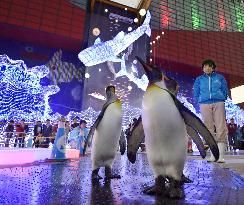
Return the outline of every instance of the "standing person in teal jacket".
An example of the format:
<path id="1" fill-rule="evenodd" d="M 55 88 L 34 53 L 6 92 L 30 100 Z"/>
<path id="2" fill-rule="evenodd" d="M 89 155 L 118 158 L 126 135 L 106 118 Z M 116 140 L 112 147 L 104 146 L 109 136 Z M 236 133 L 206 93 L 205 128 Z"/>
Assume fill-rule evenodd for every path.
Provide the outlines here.
<path id="1" fill-rule="evenodd" d="M 227 139 L 226 126 L 225 100 L 227 99 L 228 91 L 227 83 L 223 75 L 216 72 L 215 71 L 216 66 L 213 60 L 208 59 L 203 61 L 202 66 L 204 74 L 196 78 L 194 85 L 194 96 L 197 101 L 200 105 L 201 114 L 204 122 L 206 126 L 215 138 L 216 142 L 218 143 L 218 147 L 220 152 L 219 160 L 216 162 L 222 163 L 224 162 L 224 158 Z M 212 162 L 216 161 L 212 153 L 211 154 L 211 158 L 207 161 Z"/>

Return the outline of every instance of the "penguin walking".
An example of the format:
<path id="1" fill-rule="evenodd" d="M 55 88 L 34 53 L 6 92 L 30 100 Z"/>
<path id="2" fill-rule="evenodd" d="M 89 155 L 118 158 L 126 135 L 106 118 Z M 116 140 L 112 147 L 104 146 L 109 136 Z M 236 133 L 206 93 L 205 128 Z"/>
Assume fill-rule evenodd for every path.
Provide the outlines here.
<path id="1" fill-rule="evenodd" d="M 104 105 L 97 119 L 91 128 L 85 145 L 84 152 L 85 152 L 89 139 L 93 136 L 92 147 L 91 151 L 92 167 L 92 180 L 98 180 L 102 178 L 102 177 L 98 175 L 100 167 L 105 167 L 105 175 L 106 179 L 116 178 L 120 178 L 121 175 L 113 174 L 111 169 L 116 155 L 118 146 L 119 146 L 119 142 L 121 134 L 122 124 L 122 110 L 121 101 L 116 97 L 115 92 L 115 86 L 108 86 L 106 89 L 107 101 Z"/>
<path id="2" fill-rule="evenodd" d="M 180 182 L 183 171 L 186 158 L 187 148 L 187 140 L 186 136 L 188 131 L 196 138 L 199 137 L 197 133 L 201 134 L 209 144 L 211 149 L 216 157 L 219 158 L 219 153 L 216 142 L 214 141 L 213 137 L 200 120 L 195 118 L 190 111 L 181 104 L 173 94 L 168 91 L 165 85 L 162 72 L 158 68 L 147 65 L 138 57 L 137 58 L 143 66 L 149 81 L 149 85 L 144 95 L 142 102 L 142 124 L 145 136 L 145 141 L 148 160 L 153 172 L 155 179 L 155 185 L 151 189 L 147 189 L 145 193 L 165 194 L 171 198 L 183 198 L 183 192 L 181 188 L 181 182 Z M 134 160 L 133 154 L 129 153 L 128 158 Z M 164 186 L 167 180 L 169 181 L 169 187 Z M 137 135 L 142 128 L 139 125 Z M 135 141 L 138 141 L 141 136 L 137 136 Z M 186 129 L 186 125 L 192 128 L 190 130 Z M 201 140 L 195 140 L 200 143 Z"/>

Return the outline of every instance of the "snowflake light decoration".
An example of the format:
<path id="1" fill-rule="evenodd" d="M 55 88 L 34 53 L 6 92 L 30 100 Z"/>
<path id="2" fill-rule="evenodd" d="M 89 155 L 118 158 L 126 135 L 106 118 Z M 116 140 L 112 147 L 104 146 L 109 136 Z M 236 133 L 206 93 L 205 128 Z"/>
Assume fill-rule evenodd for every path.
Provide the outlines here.
<path id="1" fill-rule="evenodd" d="M 50 72 L 46 66 L 38 66 L 31 68 L 27 68 L 26 64 L 21 60 L 12 60 L 6 55 L 0 55 L 0 115 L 0 119 L 10 119 L 19 120 L 23 118 L 29 121 L 40 119 L 44 119 L 48 118 L 51 112 L 52 112 L 48 102 L 49 96 L 54 94 L 59 91 L 59 87 L 54 85 L 44 86 L 40 85 L 40 79 L 46 76 Z"/>

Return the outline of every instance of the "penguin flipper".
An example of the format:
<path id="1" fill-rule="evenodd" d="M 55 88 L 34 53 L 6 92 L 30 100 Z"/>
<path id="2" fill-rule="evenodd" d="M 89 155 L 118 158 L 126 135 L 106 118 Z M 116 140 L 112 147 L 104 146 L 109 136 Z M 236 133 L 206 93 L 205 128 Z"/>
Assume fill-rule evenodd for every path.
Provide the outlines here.
<path id="1" fill-rule="evenodd" d="M 131 132 L 127 137 L 127 156 L 129 160 L 131 163 L 135 163 L 136 159 L 136 154 L 138 150 L 140 145 L 144 139 L 145 138 L 144 133 L 142 122 L 142 120 L 141 116 L 140 116 L 134 126 Z"/>
<path id="2" fill-rule="evenodd" d="M 122 130 L 119 142 L 120 150 L 122 156 L 125 152 L 126 148 L 126 144 L 125 135 L 123 131 Z"/>
<path id="3" fill-rule="evenodd" d="M 116 101 L 116 99 L 111 99 L 113 100 L 108 101 L 104 104 L 102 109 L 94 123 L 91 127 L 88 135 L 86 140 L 85 141 L 84 145 L 83 154 L 85 154 L 87 147 L 90 142 L 90 139 L 91 141 L 93 134 L 94 136 L 95 131 L 103 117 L 106 110 L 108 106 L 112 103 Z"/>
<path id="4" fill-rule="evenodd" d="M 203 159 L 204 158 L 206 157 L 206 151 L 205 151 L 203 143 L 196 130 L 195 130 L 190 126 L 186 124 L 186 127 L 187 133 L 191 138 L 196 145 Z"/>
<path id="5" fill-rule="evenodd" d="M 184 104 L 179 101 L 171 92 L 166 89 L 163 90 L 167 91 L 170 94 L 174 101 L 176 106 L 178 109 L 185 122 L 185 124 L 191 127 L 202 136 L 205 141 L 208 145 L 216 160 L 220 159 L 219 158 L 219 150 L 216 142 L 214 138 L 210 132 L 201 120 L 192 112 L 186 107 L 185 108 Z"/>
<path id="6" fill-rule="evenodd" d="M 182 110 L 181 113 L 182 114 L 186 124 L 193 128 L 196 131 L 202 136 L 205 141 L 209 146 L 216 160 L 218 160 L 219 156 L 219 150 L 216 142 L 214 138 L 210 132 L 199 118 L 196 116 L 189 110 L 185 107 L 183 108 L 186 108 Z"/>
<path id="7" fill-rule="evenodd" d="M 205 141 L 209 146 L 210 150 L 211 150 L 216 160 L 218 160 L 219 156 L 219 150 L 216 142 L 214 138 L 210 132 L 200 119 L 193 113 L 187 108 L 182 104 L 182 108 L 180 111 L 183 117 L 186 124 L 191 127 L 202 136 Z"/>

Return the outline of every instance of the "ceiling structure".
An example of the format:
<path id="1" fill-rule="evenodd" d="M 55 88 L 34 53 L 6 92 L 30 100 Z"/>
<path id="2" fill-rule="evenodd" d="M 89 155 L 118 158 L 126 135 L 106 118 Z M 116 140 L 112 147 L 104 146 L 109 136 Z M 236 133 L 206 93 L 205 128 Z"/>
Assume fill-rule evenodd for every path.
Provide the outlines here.
<path id="1" fill-rule="evenodd" d="M 95 2 L 99 2 L 110 5 L 120 8 L 124 9 L 125 8 L 130 11 L 138 13 L 139 11 L 139 10 L 143 9 L 147 10 L 149 7 L 151 3 L 151 0 L 118 0 L 91 0 L 91 9 L 93 12 Z"/>

